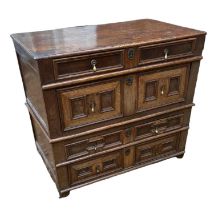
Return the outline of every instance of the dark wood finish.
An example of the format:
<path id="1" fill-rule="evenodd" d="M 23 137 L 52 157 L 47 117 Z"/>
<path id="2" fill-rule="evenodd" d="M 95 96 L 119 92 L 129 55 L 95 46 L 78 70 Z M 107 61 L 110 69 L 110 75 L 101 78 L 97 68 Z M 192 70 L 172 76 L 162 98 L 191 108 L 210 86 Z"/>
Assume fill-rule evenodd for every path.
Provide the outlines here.
<path id="1" fill-rule="evenodd" d="M 58 97 L 61 104 L 61 113 L 63 121 L 63 125 L 66 130 L 73 129 L 78 126 L 85 124 L 93 123 L 97 121 L 101 121 L 121 116 L 122 112 L 121 108 L 121 104 L 123 99 L 121 95 L 121 84 L 120 80 L 117 80 L 106 83 L 102 82 L 95 85 L 85 86 L 76 89 L 59 90 Z"/>
<path id="2" fill-rule="evenodd" d="M 77 78 L 70 80 L 65 80 L 47 84 L 42 85 L 42 89 L 45 90 L 56 88 L 69 86 L 73 85 L 84 84 L 82 83 L 92 82 L 96 80 L 103 80 L 103 79 L 115 77 L 123 75 L 122 76 L 129 74 L 137 73 L 149 70 L 152 70 L 163 67 L 168 67 L 172 65 L 176 65 L 190 63 L 196 61 L 200 61 L 202 58 L 202 56 L 195 56 L 193 57 L 192 57 L 181 59 L 171 61 L 167 62 L 163 62 L 156 64 L 149 65 L 133 68 L 129 69 L 125 69 L 122 71 L 110 72 L 107 74 L 98 74 L 100 75 L 95 74 L 91 76 Z"/>
<path id="3" fill-rule="evenodd" d="M 147 144 L 141 144 L 136 146 L 136 163 L 138 164 L 147 162 L 152 160 L 153 159 L 158 159 L 160 155 L 161 156 L 169 155 L 177 152 L 178 151 L 179 139 L 179 135 L 181 134 L 177 133 L 179 134 L 175 134 L 168 136 L 164 136 L 166 137 L 157 140 L 153 143 Z"/>
<path id="4" fill-rule="evenodd" d="M 101 157 L 93 159 L 68 166 L 69 173 L 70 177 L 70 185 L 75 185 L 79 183 L 87 181 L 93 179 L 95 179 L 100 176 L 104 176 L 110 174 L 108 173 L 113 173 L 123 169 L 123 155 L 122 151 L 117 151 L 119 152 L 110 153 Z"/>
<path id="5" fill-rule="evenodd" d="M 13 34 L 12 36 L 15 41 L 35 58 L 35 59 L 60 56 L 68 55 L 78 53 L 95 51 L 133 46 L 137 44 L 144 44 L 160 42 L 164 42 L 168 40 L 176 40 L 199 35 L 206 33 L 201 31 L 200 31 L 173 25 L 155 20 L 146 19 L 144 20 L 138 20 L 118 23 L 99 25 L 93 25 L 71 28 L 65 28 L 61 29 L 38 32 L 25 33 Z"/>
<path id="6" fill-rule="evenodd" d="M 179 41 L 168 42 L 163 44 L 155 44 L 143 47 L 140 47 L 139 64 L 139 65 L 143 65 L 151 63 L 153 63 L 161 61 L 167 61 L 172 59 L 190 56 L 194 54 L 196 39 L 194 38 L 188 38 L 190 39 L 186 39 Z"/>
<path id="7" fill-rule="evenodd" d="M 69 28 L 37 32 L 15 34 L 11 35 L 14 42 L 26 96 L 26 104 L 30 113 L 37 149 L 57 187 L 61 198 L 69 195 L 70 190 L 119 174 L 173 157 L 182 158 L 184 154 L 194 94 L 206 32 L 195 30 L 153 20 L 146 19 L 126 22 L 101 25 Z"/>
<path id="8" fill-rule="evenodd" d="M 48 130 L 48 124 L 47 115 L 44 102 L 43 93 L 41 89 L 41 85 L 39 73 L 35 64 L 28 55 L 25 54 L 22 56 L 18 54 L 17 55 L 20 66 L 22 78 L 25 89 L 25 93 L 27 100 L 28 103 L 34 111 L 38 118 L 39 118 L 42 125 L 47 132 Z"/>
<path id="9" fill-rule="evenodd" d="M 103 154 L 110 150 L 114 150 L 127 144 L 131 144 L 134 142 L 138 143 L 143 141 L 147 141 L 147 139 L 155 138 L 170 132 L 176 131 L 186 126 L 188 126 L 190 109 L 183 109 L 179 111 L 174 112 L 170 112 L 162 115 L 138 121 L 133 122 L 126 125 L 120 125 L 119 127 L 106 129 L 102 131 L 98 131 L 90 134 L 68 139 L 64 139 L 64 141 L 58 141 L 53 144 L 53 149 L 55 154 L 57 154 L 55 157 L 56 164 L 74 162 L 79 159 L 96 156 L 100 154 Z"/>
<path id="10" fill-rule="evenodd" d="M 54 68 L 54 74 L 56 79 L 59 79 L 73 77 L 83 75 L 85 76 L 92 75 L 96 72 L 102 73 L 104 72 L 113 70 L 118 69 L 122 69 L 124 64 L 123 57 L 123 51 L 121 50 L 117 50 L 119 51 L 115 51 L 104 53 L 100 53 L 88 55 L 72 57 L 70 58 L 61 58 L 55 59 L 53 60 Z M 93 66 L 93 62 L 94 60 L 94 64 Z M 95 67 L 96 69 L 93 68 Z"/>
<path id="11" fill-rule="evenodd" d="M 93 138 L 89 138 L 85 140 L 74 142 L 70 144 L 65 145 L 66 151 L 67 160 L 74 159 L 78 157 L 84 156 L 97 153 L 98 152 L 110 149 L 123 144 L 123 138 L 120 136 L 122 136 L 121 131 L 116 131 L 118 132 L 108 133 L 104 134 L 106 135 L 97 136 Z"/>
<path id="12" fill-rule="evenodd" d="M 177 103 L 183 101 L 185 97 L 185 86 L 188 80 L 188 71 L 189 67 L 190 66 L 186 65 L 184 66 L 172 67 L 167 70 L 169 71 L 161 71 L 156 73 L 150 72 L 148 74 L 144 74 L 141 76 L 139 76 L 138 85 L 138 110 L 155 108 L 161 106 L 171 103 Z"/>

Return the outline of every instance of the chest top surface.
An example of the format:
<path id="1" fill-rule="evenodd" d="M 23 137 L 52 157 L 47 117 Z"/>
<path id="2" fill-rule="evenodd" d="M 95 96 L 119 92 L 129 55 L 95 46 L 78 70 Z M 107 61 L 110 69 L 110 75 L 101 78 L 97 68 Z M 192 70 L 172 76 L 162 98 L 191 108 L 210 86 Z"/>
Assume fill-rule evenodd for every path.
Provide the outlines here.
<path id="1" fill-rule="evenodd" d="M 34 32 L 13 34 L 11 36 L 16 44 L 20 45 L 23 48 L 35 59 L 39 59 L 84 53 L 93 52 L 101 50 L 115 49 L 130 46 L 141 45 L 173 40 L 191 37 L 202 34 L 205 34 L 205 32 L 161 22 L 156 20 L 146 19 L 138 20 L 123 22 L 99 25 L 90 25 L 73 27 L 51 30 Z"/>

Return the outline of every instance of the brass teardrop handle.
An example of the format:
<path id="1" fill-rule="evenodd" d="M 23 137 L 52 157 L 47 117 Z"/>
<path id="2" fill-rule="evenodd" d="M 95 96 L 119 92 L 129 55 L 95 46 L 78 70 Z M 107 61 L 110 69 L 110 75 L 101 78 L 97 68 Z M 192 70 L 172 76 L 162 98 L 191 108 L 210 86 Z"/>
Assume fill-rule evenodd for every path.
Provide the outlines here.
<path id="1" fill-rule="evenodd" d="M 166 47 L 164 50 L 164 58 L 165 60 L 168 59 L 168 55 L 169 51 Z"/>
<path id="2" fill-rule="evenodd" d="M 153 133 L 158 134 L 159 134 L 159 131 L 157 127 L 153 130 Z"/>
<path id="3" fill-rule="evenodd" d="M 164 95 L 164 91 L 165 87 L 163 86 L 162 86 L 160 91 L 161 95 Z"/>
<path id="4" fill-rule="evenodd" d="M 97 143 L 94 147 L 95 152 L 97 149 L 102 149 L 104 147 L 105 143 Z"/>
<path id="5" fill-rule="evenodd" d="M 90 106 L 91 110 L 91 112 L 93 112 L 94 114 L 95 110 L 95 106 L 96 106 L 95 102 L 92 102 Z"/>
<path id="6" fill-rule="evenodd" d="M 86 149 L 89 153 L 94 152 L 96 152 L 98 148 L 96 144 L 95 146 L 88 146 Z"/>
<path id="7" fill-rule="evenodd" d="M 93 71 L 96 72 L 97 68 L 96 67 L 97 62 L 94 58 L 92 61 L 91 59 L 91 63 Z"/>
<path id="8" fill-rule="evenodd" d="M 96 166 L 96 173 L 100 173 L 100 166 L 98 166 L 100 165 Z"/>

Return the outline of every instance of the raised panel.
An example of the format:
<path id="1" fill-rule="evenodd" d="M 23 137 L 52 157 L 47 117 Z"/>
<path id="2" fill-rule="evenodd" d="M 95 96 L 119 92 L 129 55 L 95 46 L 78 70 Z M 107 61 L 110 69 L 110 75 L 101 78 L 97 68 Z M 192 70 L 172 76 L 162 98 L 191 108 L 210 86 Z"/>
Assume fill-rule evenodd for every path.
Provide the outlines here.
<path id="1" fill-rule="evenodd" d="M 95 167 L 96 161 L 97 160 L 92 160 L 94 161 L 88 161 L 81 164 L 76 164 L 72 166 L 71 167 L 70 172 L 71 172 L 70 176 L 71 175 L 72 182 L 82 182 L 80 181 L 85 180 L 91 177 L 96 175 Z"/>
<path id="2" fill-rule="evenodd" d="M 65 145 L 66 156 L 67 160 L 68 160 L 84 156 L 96 153 L 121 145 L 123 140 L 121 137 L 121 131 L 116 131 L 118 132 L 109 133 L 101 136 L 97 136 L 72 143 Z"/>
<path id="3" fill-rule="evenodd" d="M 175 102 L 184 101 L 185 97 L 185 92 L 187 91 L 185 88 L 187 81 L 187 71 L 189 66 L 184 66 L 169 72 L 169 73 L 166 77 L 166 85 L 165 83 L 166 91 L 166 95 L 165 93 L 163 98 L 163 100 L 162 98 L 163 103 L 170 103 Z"/>
<path id="4" fill-rule="evenodd" d="M 90 152 L 86 149 L 87 147 L 88 140 L 87 142 L 87 140 L 85 141 L 81 141 L 66 145 L 65 148 L 65 149 L 67 160 L 80 157 L 86 155 L 90 154 L 88 153 Z"/>
<path id="5" fill-rule="evenodd" d="M 102 53 L 100 53 L 85 55 L 71 57 L 61 58 L 54 59 L 53 62 L 54 69 L 55 79 L 60 79 L 68 77 L 75 77 L 83 75 L 85 76 L 94 74 L 95 73 L 93 69 L 93 67 L 91 61 L 94 60 L 96 64 L 96 72 L 103 72 L 123 68 L 124 63 L 123 60 L 123 53 L 122 49 L 117 51 L 113 51 Z"/>
<path id="6" fill-rule="evenodd" d="M 110 133 L 103 136 L 104 145 L 104 149 L 106 149 L 117 146 L 122 145 L 121 131 L 118 132 Z"/>
<path id="7" fill-rule="evenodd" d="M 152 81 L 149 81 L 145 83 L 145 101 L 149 101 L 156 100 L 158 95 L 158 81 L 156 80 Z"/>
<path id="8" fill-rule="evenodd" d="M 179 41 L 164 43 L 152 45 L 144 46 L 146 47 L 141 47 L 139 48 L 140 50 L 139 65 L 148 64 L 176 58 L 184 57 L 193 55 L 193 51 L 194 53 L 196 39 L 194 38 L 189 38 L 191 39 L 186 39 Z M 165 57 L 165 50 L 167 50 L 167 57 Z"/>
<path id="9" fill-rule="evenodd" d="M 122 160 L 122 156 L 121 152 L 119 153 L 115 153 L 114 155 L 108 156 L 102 159 L 102 172 L 108 172 L 116 170 L 121 169 L 123 165 Z"/>
<path id="10" fill-rule="evenodd" d="M 122 99 L 121 92 L 120 81 L 115 81 L 111 82 L 99 84 L 89 86 L 84 86 L 77 89 L 65 90 L 59 90 L 58 95 L 60 103 L 61 102 L 60 109 L 62 117 L 62 123 L 65 130 L 66 130 L 86 125 L 119 117 L 122 115 L 121 105 Z"/>
<path id="11" fill-rule="evenodd" d="M 176 141 L 174 139 L 170 139 L 170 140 L 165 142 L 160 145 L 160 153 L 162 154 L 170 152 L 176 149 Z"/>
<path id="12" fill-rule="evenodd" d="M 149 108 L 152 108 L 158 106 L 159 100 L 159 92 L 160 86 L 159 75 L 155 74 L 149 74 L 147 75 L 143 75 L 139 76 L 138 81 L 138 110 Z"/>
<path id="13" fill-rule="evenodd" d="M 73 119 L 76 119 L 80 118 L 85 117 L 87 116 L 86 103 L 86 98 L 87 97 L 83 96 L 82 97 L 70 99 L 71 109 L 71 115 Z"/>
<path id="14" fill-rule="evenodd" d="M 179 135 L 181 134 L 176 134 L 178 135 L 173 135 L 165 138 L 164 141 L 161 142 L 158 146 L 156 153 L 156 155 L 165 155 L 169 154 L 174 153 L 178 150 L 178 143 Z"/>
<path id="15" fill-rule="evenodd" d="M 136 151 L 136 163 L 141 162 L 145 162 L 153 158 L 154 154 L 154 150 L 153 145 L 144 145 L 140 146 L 137 146 Z"/>
<path id="16" fill-rule="evenodd" d="M 177 134 L 172 134 L 168 136 L 163 137 L 155 140 L 154 142 L 150 143 L 144 143 L 136 146 L 136 164 L 143 163 L 145 163 L 159 158 L 162 156 L 170 155 L 176 153 L 179 149 L 179 139 L 180 133 L 175 133 Z"/>
<path id="17" fill-rule="evenodd" d="M 136 133 L 135 140 L 140 140 L 144 138 L 147 138 L 151 136 L 160 134 L 162 133 L 171 131 L 182 127 L 184 123 L 184 114 L 177 114 L 179 115 L 170 116 L 161 118 L 157 120 L 146 123 L 136 126 Z"/>
<path id="18" fill-rule="evenodd" d="M 92 166 L 88 166 L 90 167 L 81 168 L 78 170 L 77 170 L 76 174 L 77 172 L 77 177 L 79 180 L 87 177 L 92 175 L 93 173 L 93 171 Z"/>
<path id="19" fill-rule="evenodd" d="M 171 77 L 169 80 L 169 88 L 168 95 L 170 95 L 179 94 L 180 84 L 180 76 L 175 76 L 177 77 Z"/>
<path id="20" fill-rule="evenodd" d="M 189 65 L 184 65 L 186 66 L 181 66 L 172 68 L 172 67 L 159 72 L 150 73 L 144 74 L 139 76 L 138 83 L 138 110 L 142 110 L 155 108 L 166 105 L 183 101 L 185 100 L 185 96 L 186 90 L 185 88 L 187 83 L 187 70 L 189 67 Z"/>
<path id="21" fill-rule="evenodd" d="M 115 100 L 115 91 L 113 90 L 109 91 L 108 91 L 100 93 L 100 110 L 101 112 L 105 112 L 114 110 Z"/>
<path id="22" fill-rule="evenodd" d="M 136 127 L 136 135 L 137 139 L 139 137 L 146 137 L 152 135 L 152 123 L 146 123 L 148 124 L 144 124 Z"/>
<path id="23" fill-rule="evenodd" d="M 121 151 L 111 153 L 105 156 L 100 157 L 96 159 L 91 159 L 87 160 L 71 165 L 68 167 L 70 178 L 71 185 L 72 184 L 77 184 L 83 182 L 83 181 L 92 180 L 98 177 L 107 175 L 111 173 L 118 172 L 116 171 L 122 170 L 123 166 L 123 155 Z"/>

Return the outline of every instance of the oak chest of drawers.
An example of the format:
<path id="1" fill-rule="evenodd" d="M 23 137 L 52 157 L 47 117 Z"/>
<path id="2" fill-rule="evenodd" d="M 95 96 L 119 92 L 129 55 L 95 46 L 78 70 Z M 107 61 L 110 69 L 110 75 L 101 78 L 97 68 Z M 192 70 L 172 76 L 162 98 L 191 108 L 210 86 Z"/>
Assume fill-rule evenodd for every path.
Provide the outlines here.
<path id="1" fill-rule="evenodd" d="M 72 189 L 125 172 L 175 156 L 180 158 L 184 155 L 189 122 L 197 76 L 206 34 L 205 32 L 173 25 L 153 20 L 146 19 L 133 21 L 93 26 L 76 27 L 38 32 L 14 34 L 12 36 L 16 51 L 26 96 L 26 102 L 30 115 L 37 148 L 48 170 L 56 185 L 61 197 L 68 195 Z"/>

